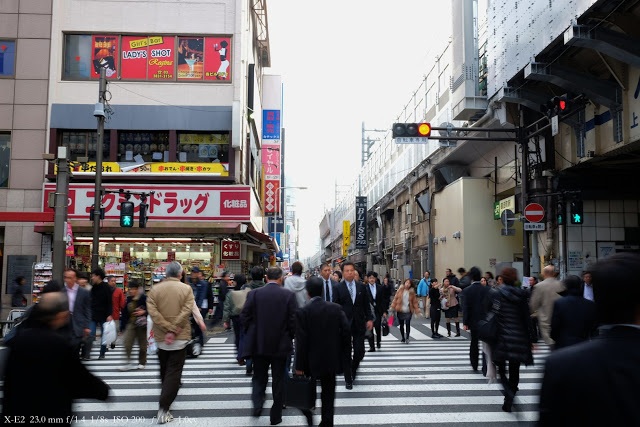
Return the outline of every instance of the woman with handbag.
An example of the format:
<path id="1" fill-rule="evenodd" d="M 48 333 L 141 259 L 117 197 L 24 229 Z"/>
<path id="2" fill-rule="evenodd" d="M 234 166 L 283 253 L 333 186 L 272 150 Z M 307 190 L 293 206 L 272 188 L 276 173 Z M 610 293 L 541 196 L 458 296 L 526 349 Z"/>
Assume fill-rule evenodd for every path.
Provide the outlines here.
<path id="1" fill-rule="evenodd" d="M 129 295 L 126 300 L 125 305 L 122 311 L 121 322 L 121 329 L 124 329 L 124 339 L 127 362 L 124 366 L 120 367 L 119 370 L 126 371 L 137 369 L 144 369 L 147 361 L 147 319 L 146 296 L 144 292 L 144 288 L 139 286 L 139 284 L 136 280 L 132 280 L 128 285 L 128 291 Z M 137 338 L 139 346 L 138 364 L 131 362 L 131 355 L 134 342 Z"/>
<path id="2" fill-rule="evenodd" d="M 529 307 L 527 303 L 527 291 L 514 286 L 517 279 L 517 270 L 507 266 L 501 274 L 505 285 L 495 291 L 493 308 L 497 322 L 497 333 L 494 347 L 491 355 L 500 375 L 500 380 L 504 389 L 505 400 L 502 409 L 506 412 L 511 412 L 512 405 L 518 388 L 520 364 L 523 363 L 528 366 L 533 364 L 533 358 L 531 348 L 531 340 L 529 314 Z M 509 377 L 506 376 L 506 366 L 509 362 Z"/>
<path id="3" fill-rule="evenodd" d="M 402 286 L 401 285 L 397 291 L 391 306 L 392 310 L 395 311 L 400 325 L 400 330 L 402 338 L 402 342 L 409 343 L 410 327 L 411 318 L 413 313 L 417 314 L 420 313 L 419 304 L 415 290 L 413 288 L 413 283 L 412 279 L 406 279 Z M 405 336 L 405 324 L 406 326 L 406 339 Z"/>
<path id="4" fill-rule="evenodd" d="M 450 284 L 449 278 L 444 278 L 441 293 L 441 307 L 445 312 L 446 324 L 448 335 L 448 337 L 451 337 L 451 319 L 454 319 L 456 327 L 456 337 L 460 337 L 459 314 L 459 310 L 458 301 L 455 294 L 462 292 L 462 289 Z"/>
<path id="5" fill-rule="evenodd" d="M 429 290 L 429 298 L 431 302 L 430 309 L 431 328 L 432 332 L 432 338 L 440 338 L 443 336 L 438 333 L 439 326 L 441 318 L 441 302 L 440 285 L 436 278 L 431 278 L 431 284 Z"/>

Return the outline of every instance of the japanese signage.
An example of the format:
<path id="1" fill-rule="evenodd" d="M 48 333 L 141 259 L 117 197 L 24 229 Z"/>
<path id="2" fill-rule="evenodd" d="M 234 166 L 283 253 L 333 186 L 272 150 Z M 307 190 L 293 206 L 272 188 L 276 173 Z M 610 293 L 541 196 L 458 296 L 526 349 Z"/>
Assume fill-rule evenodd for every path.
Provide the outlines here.
<path id="1" fill-rule="evenodd" d="M 507 198 L 500 200 L 499 205 L 500 215 L 507 209 L 512 211 L 513 212 L 517 212 L 516 205 L 515 196 L 511 196 Z M 494 210 L 494 217 L 495 215 L 495 208 Z"/>
<path id="2" fill-rule="evenodd" d="M 102 165 L 102 173 L 106 175 L 113 173 L 131 173 L 162 174 L 185 173 L 210 174 L 221 176 L 228 176 L 228 164 L 218 163 L 148 163 L 133 167 L 129 166 L 125 167 L 121 167 L 119 163 L 113 162 L 104 162 Z M 72 170 L 76 175 L 89 174 L 95 174 L 96 170 L 96 162 L 78 163 L 72 162 Z"/>
<path id="3" fill-rule="evenodd" d="M 118 52 L 118 36 L 108 35 L 94 35 L 92 38 L 92 66 L 91 77 L 96 78 L 100 78 L 100 68 L 106 68 L 106 78 L 117 78 Z"/>
<path id="4" fill-rule="evenodd" d="M 157 221 L 224 222 L 251 221 L 251 188 L 247 186 L 221 186 L 199 185 L 187 186 L 163 185 L 123 184 L 105 184 L 105 189 L 109 190 L 154 191 L 146 201 L 149 206 L 148 215 L 149 222 Z M 91 207 L 94 202 L 94 184 L 70 184 L 68 215 L 69 219 L 88 220 Z M 120 203 L 126 199 L 119 194 L 108 193 L 103 196 L 102 206 L 105 210 L 105 220 L 118 220 L 120 216 Z M 55 191 L 55 183 L 46 183 L 44 187 L 44 195 L 43 212 L 53 212 L 46 204 L 48 194 Z M 140 201 L 138 195 L 132 195 L 131 200 L 135 204 L 134 217 L 137 221 Z"/>
<path id="5" fill-rule="evenodd" d="M 148 47 L 149 51 L 148 74 L 148 79 L 155 80 L 174 80 L 174 53 L 175 41 L 173 37 L 149 37 L 149 41 L 155 39 L 154 44 Z"/>
<path id="6" fill-rule="evenodd" d="M 224 260 L 240 260 L 240 241 L 222 241 L 222 253 L 221 258 Z"/>
<path id="7" fill-rule="evenodd" d="M 350 222 L 348 221 L 343 221 L 343 238 L 342 253 L 344 257 L 348 257 L 348 248 L 350 245 L 351 240 L 350 239 Z"/>
<path id="8" fill-rule="evenodd" d="M 264 169 L 264 174 L 267 179 L 279 180 L 281 173 L 281 164 L 280 145 L 263 145 L 262 150 L 262 162 Z"/>
<path id="9" fill-rule="evenodd" d="M 356 197 L 356 226 L 355 230 L 356 242 L 356 249 L 367 249 L 367 197 Z"/>
<path id="10" fill-rule="evenodd" d="M 82 58 L 91 58 L 91 71 L 87 73 L 92 78 L 99 78 L 100 68 L 106 68 L 107 78 L 119 78 L 127 80 L 188 80 L 199 81 L 208 80 L 212 82 L 219 81 L 231 81 L 231 37 L 192 37 L 128 35 L 91 35 L 91 45 L 87 43 L 76 48 L 76 56 L 64 59 L 74 64 L 65 64 L 65 67 L 77 67 Z M 0 41 L 0 60 L 5 52 L 14 53 L 13 45 Z M 11 62 L 11 73 L 13 73 L 13 62 Z M 80 37 L 77 35 L 69 35 L 69 37 Z"/>
<path id="11" fill-rule="evenodd" d="M 279 212 L 279 208 L 280 204 L 278 198 L 280 192 L 278 190 L 280 186 L 280 179 L 276 180 L 265 180 L 265 205 L 264 203 L 266 213 L 274 213 Z"/>
<path id="12" fill-rule="evenodd" d="M 640 140 L 640 69 L 632 67 L 629 67 L 629 80 L 630 90 L 628 92 L 628 98 L 629 108 L 624 109 L 628 112 L 629 134 L 629 142 Z"/>
<path id="13" fill-rule="evenodd" d="M 66 224 L 66 233 L 65 237 L 66 247 L 66 256 L 73 257 L 75 254 L 73 240 L 72 226 L 68 221 Z"/>
<path id="14" fill-rule="evenodd" d="M 280 110 L 263 110 L 263 139 L 273 139 L 280 140 Z"/>
<path id="15" fill-rule="evenodd" d="M 216 80 L 231 81 L 231 37 L 206 37 L 204 50 L 205 54 L 204 69 L 204 80 Z"/>

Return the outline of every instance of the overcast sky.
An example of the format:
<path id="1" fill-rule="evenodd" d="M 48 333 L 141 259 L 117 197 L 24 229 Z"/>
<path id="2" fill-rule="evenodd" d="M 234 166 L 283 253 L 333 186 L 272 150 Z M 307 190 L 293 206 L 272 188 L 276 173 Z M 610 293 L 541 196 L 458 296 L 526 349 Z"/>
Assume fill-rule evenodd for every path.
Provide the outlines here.
<path id="1" fill-rule="evenodd" d="M 268 19 L 272 69 L 267 72 L 282 75 L 284 87 L 283 106 L 283 125 L 286 129 L 286 154 L 285 163 L 286 185 L 307 186 L 309 190 L 294 190 L 300 227 L 300 250 L 302 258 L 313 255 L 318 249 L 319 224 L 325 209 L 332 209 L 334 201 L 334 181 L 341 185 L 350 185 L 357 179 L 361 155 L 361 127 L 364 120 L 367 129 L 388 129 L 412 95 L 433 63 L 432 57 L 440 53 L 449 39 L 451 23 L 448 0 L 325 0 L 321 2 L 282 0 L 268 0 Z"/>

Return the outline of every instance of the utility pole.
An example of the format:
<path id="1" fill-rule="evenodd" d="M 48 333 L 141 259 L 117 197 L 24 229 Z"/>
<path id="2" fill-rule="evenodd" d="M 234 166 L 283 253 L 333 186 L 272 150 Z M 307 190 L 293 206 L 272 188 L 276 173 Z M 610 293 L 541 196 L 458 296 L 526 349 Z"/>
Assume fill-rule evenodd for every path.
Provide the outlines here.
<path id="1" fill-rule="evenodd" d="M 523 216 L 524 214 L 528 197 L 527 190 L 529 174 L 528 167 L 528 140 L 525 136 L 525 131 L 523 126 L 524 116 L 524 112 L 521 108 L 520 113 L 520 122 L 521 126 L 518 130 L 518 136 L 520 140 L 520 145 L 522 148 L 522 162 L 521 169 L 522 167 L 521 186 L 521 210 Z M 523 229 L 523 277 L 530 277 L 530 253 L 529 232 Z"/>
<path id="2" fill-rule="evenodd" d="M 94 115 L 97 119 L 97 136 L 96 159 L 95 190 L 94 209 L 93 232 L 92 259 L 92 270 L 99 268 L 99 238 L 101 215 L 102 185 L 102 170 L 104 135 L 104 130 L 105 114 L 104 109 L 106 85 L 106 69 L 101 67 L 100 71 L 98 103 L 95 106 Z"/>
<path id="3" fill-rule="evenodd" d="M 62 280 L 66 264 L 66 226 L 68 203 L 69 173 L 70 174 L 68 159 L 68 152 L 67 147 L 58 147 L 57 160 L 57 167 L 56 188 L 54 200 L 54 226 L 52 266 L 52 278 L 56 280 Z"/>

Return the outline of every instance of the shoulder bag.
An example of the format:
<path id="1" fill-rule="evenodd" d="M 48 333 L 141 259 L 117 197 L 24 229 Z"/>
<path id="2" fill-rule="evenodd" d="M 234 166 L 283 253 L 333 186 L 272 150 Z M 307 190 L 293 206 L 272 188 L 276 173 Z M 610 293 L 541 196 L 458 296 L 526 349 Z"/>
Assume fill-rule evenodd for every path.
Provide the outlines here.
<path id="1" fill-rule="evenodd" d="M 499 326 L 497 320 L 497 316 L 500 309 L 500 297 L 498 296 L 494 299 L 492 307 L 485 319 L 482 319 L 477 322 L 478 338 L 491 346 L 495 345 L 497 341 L 499 332 Z"/>

